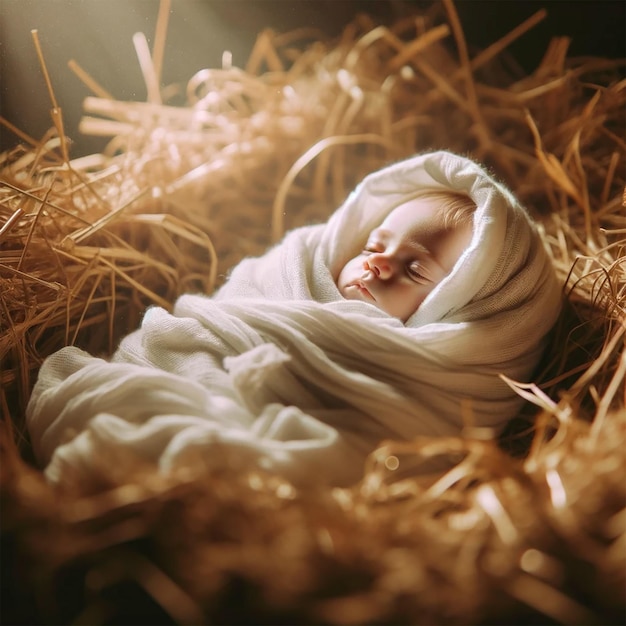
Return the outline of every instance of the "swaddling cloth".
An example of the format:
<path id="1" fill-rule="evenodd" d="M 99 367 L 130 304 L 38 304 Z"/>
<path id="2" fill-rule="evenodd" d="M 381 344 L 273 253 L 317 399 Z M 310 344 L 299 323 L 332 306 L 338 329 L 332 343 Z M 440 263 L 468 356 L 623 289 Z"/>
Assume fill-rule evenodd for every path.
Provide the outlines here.
<path id="1" fill-rule="evenodd" d="M 110 361 L 95 358 L 74 347 L 64 348 L 44 361 L 27 410 L 27 421 L 36 453 L 51 481 L 62 481 L 66 471 L 78 474 L 86 486 L 93 478 L 95 456 L 122 449 L 166 472 L 191 464 L 211 465 L 216 446 L 234 449 L 242 461 L 280 474 L 297 484 L 347 485 L 361 478 L 366 457 L 382 440 L 459 434 L 463 426 L 461 406 L 469 407 L 474 425 L 499 429 L 518 411 L 520 399 L 499 377 L 500 372 L 520 381 L 531 377 L 543 350 L 545 337 L 559 313 L 561 296 L 553 268 L 532 221 L 510 192 L 472 161 L 442 150 L 397 162 L 366 177 L 325 224 L 295 229 L 262 257 L 242 261 L 215 296 L 186 295 L 179 298 L 171 314 L 157 307 L 148 310 L 139 329 L 124 339 Z M 471 242 L 448 276 L 435 287 L 406 325 L 367 302 L 342 299 L 335 282 L 344 264 L 361 249 L 369 234 L 395 207 L 413 198 L 424 186 L 466 192 L 476 204 Z"/>

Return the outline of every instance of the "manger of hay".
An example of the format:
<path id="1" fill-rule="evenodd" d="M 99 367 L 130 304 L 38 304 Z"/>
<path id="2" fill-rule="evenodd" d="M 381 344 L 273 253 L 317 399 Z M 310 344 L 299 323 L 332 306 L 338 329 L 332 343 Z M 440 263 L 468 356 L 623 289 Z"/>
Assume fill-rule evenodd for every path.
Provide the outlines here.
<path id="1" fill-rule="evenodd" d="M 567 39 L 554 38 L 535 72 L 520 75 L 504 62 L 507 44 L 542 19 L 542 11 L 471 59 L 452 2 L 383 27 L 360 15 L 337 39 L 299 45 L 310 33 L 261 33 L 245 68 L 234 67 L 225 53 L 222 67 L 200 71 L 186 84 L 187 106 L 169 106 L 159 83 L 167 10 L 162 11 L 152 52 L 140 34 L 134 42 L 150 96 L 146 103 L 116 102 L 77 62 L 72 65 L 94 93 L 86 100 L 82 131 L 112 138 L 103 153 L 71 160 L 53 87 L 48 81 L 55 125 L 38 141 L 3 121 L 20 135 L 21 144 L 0 156 L 0 334 L 2 430 L 2 526 L 3 616 L 8 622 L 119 623 L 522 623 L 618 623 L 623 616 L 626 526 L 625 436 L 625 169 L 623 65 L 605 58 L 570 59 Z M 212 292 L 228 268 L 244 256 L 259 253 L 288 228 L 326 217 L 365 174 L 394 159 L 437 147 L 467 153 L 491 167 L 539 220 L 569 303 L 555 331 L 542 371 L 532 385 L 515 385 L 530 407 L 500 442 L 471 437 L 384 444 L 373 456 L 362 482 L 352 489 L 301 493 L 279 478 L 229 470 L 199 477 L 111 476 L 108 488 L 91 497 L 51 488 L 31 464 L 23 426 L 24 410 L 41 360 L 63 345 L 77 344 L 96 354 L 109 354 L 151 303 L 169 307 L 178 295 L 190 290 Z M 399 457 L 413 455 L 457 455 L 461 460 L 452 471 L 427 480 L 386 481 Z"/>

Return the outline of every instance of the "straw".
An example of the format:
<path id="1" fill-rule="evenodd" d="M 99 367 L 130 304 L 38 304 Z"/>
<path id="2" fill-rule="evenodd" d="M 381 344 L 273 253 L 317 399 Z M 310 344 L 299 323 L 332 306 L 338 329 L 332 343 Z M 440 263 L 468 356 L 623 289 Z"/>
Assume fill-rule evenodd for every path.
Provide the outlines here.
<path id="1" fill-rule="evenodd" d="M 262 30 L 243 70 L 225 55 L 221 68 L 204 68 L 178 89 L 189 101 L 174 107 L 160 88 L 170 3 L 161 3 L 152 52 L 141 34 L 134 39 L 149 97 L 146 103 L 117 101 L 74 61 L 71 67 L 96 96 L 85 99 L 81 131 L 111 138 L 103 153 L 69 160 L 59 112 L 53 129 L 38 141 L 5 120 L 0 121 L 24 143 L 0 155 L 1 470 L 3 559 L 7 559 L 2 618 L 9 623 L 119 623 L 532 624 L 618 624 L 623 620 L 626 562 L 625 354 L 626 312 L 626 166 L 624 61 L 569 57 L 569 39 L 554 37 L 537 68 L 527 75 L 514 68 L 506 47 L 546 17 L 543 9 L 471 58 L 454 5 L 448 1 L 385 25 L 359 15 L 335 41 L 307 28 L 285 34 Z M 362 482 L 349 489 L 299 491 L 280 478 L 243 465 L 228 449 L 215 448 L 216 470 L 188 469 L 167 476 L 121 452 L 92 459 L 101 481 L 96 493 L 82 493 L 80 475 L 53 489 L 29 463 L 32 456 L 22 421 L 39 365 L 48 354 L 71 342 L 101 356 L 112 353 L 120 337 L 136 327 L 147 305 L 170 307 L 179 294 L 189 291 L 211 292 L 243 256 L 258 254 L 290 228 L 325 219 L 364 175 L 402 156 L 443 147 L 479 158 L 512 189 L 536 219 L 563 286 L 565 306 L 537 375 L 532 381 L 505 380 L 526 403 L 500 440 L 469 425 L 459 437 L 383 443 L 370 457 Z M 451 470 L 417 477 L 403 475 L 405 468 L 437 456 L 451 461 Z M 59 110 L 39 42 L 33 35 L 54 112 Z"/>

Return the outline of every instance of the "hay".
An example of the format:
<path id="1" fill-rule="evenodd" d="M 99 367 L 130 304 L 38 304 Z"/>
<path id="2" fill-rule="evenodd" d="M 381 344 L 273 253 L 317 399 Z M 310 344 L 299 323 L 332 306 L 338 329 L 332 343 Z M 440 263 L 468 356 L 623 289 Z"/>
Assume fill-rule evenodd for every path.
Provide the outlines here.
<path id="1" fill-rule="evenodd" d="M 152 52 L 141 34 L 133 39 L 150 97 L 146 103 L 117 102 L 74 60 L 70 64 L 95 95 L 86 100 L 81 132 L 112 137 L 104 153 L 71 160 L 52 84 L 47 80 L 55 127 L 38 142 L 10 125 L 24 143 L 0 156 L 0 332 L 1 384 L 3 621 L 19 623 L 453 623 L 620 623 L 624 611 L 626 504 L 624 440 L 626 421 L 624 331 L 626 214 L 623 207 L 626 164 L 623 64 L 607 59 L 569 59 L 567 38 L 554 38 L 535 72 L 523 76 L 506 57 L 506 46 L 542 19 L 543 11 L 471 59 L 451 1 L 384 27 L 361 15 L 333 42 L 309 32 L 261 33 L 245 69 L 234 67 L 225 52 L 222 68 L 199 71 L 186 85 L 187 106 L 168 105 L 176 86 L 159 89 L 168 6 L 163 2 Z M 287 228 L 325 218 L 363 175 L 393 159 L 439 147 L 467 153 L 484 162 L 513 189 L 540 222 L 570 303 L 556 328 L 543 368 L 531 386 L 509 381 L 535 410 L 523 414 L 502 443 L 486 440 L 471 429 L 460 438 L 387 444 L 374 454 L 363 483 L 350 490 L 301 494 L 276 477 L 244 474 L 225 450 L 223 472 L 205 476 L 156 477 L 148 468 L 140 476 L 124 474 L 123 458 L 113 460 L 101 494 L 87 495 L 51 489 L 17 452 L 26 403 L 41 359 L 70 342 L 96 353 L 111 353 L 118 339 L 136 326 L 147 304 L 169 306 L 181 292 L 211 291 L 240 257 L 260 252 Z M 422 480 L 388 481 L 405 455 L 448 455 L 460 461 L 450 473 Z M 313 35 L 318 40 L 306 48 L 298 43 Z"/>

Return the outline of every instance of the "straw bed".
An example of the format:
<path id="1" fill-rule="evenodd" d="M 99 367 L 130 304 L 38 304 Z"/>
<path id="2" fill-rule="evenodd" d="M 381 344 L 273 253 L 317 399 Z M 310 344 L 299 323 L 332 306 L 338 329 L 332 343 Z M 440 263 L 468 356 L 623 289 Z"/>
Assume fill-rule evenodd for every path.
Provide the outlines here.
<path id="1" fill-rule="evenodd" d="M 525 76 L 507 55 L 505 46 L 544 18 L 543 10 L 471 59 L 451 1 L 383 27 L 360 15 L 332 42 L 306 30 L 285 34 L 261 32 L 245 69 L 233 67 L 226 53 L 221 68 L 203 70 L 187 81 L 185 107 L 167 104 L 174 87 L 158 89 L 168 2 L 163 3 L 152 52 L 141 34 L 133 40 L 150 95 L 146 103 L 117 102 L 74 60 L 71 65 L 95 94 L 85 100 L 81 132 L 112 138 L 103 153 L 70 160 L 60 110 L 49 85 L 56 126 L 38 142 L 8 124 L 24 142 L 0 157 L 0 335 L 2 430 L 1 510 L 4 623 L 268 623 L 389 624 L 622 623 L 625 606 L 626 537 L 625 434 L 626 171 L 624 63 L 607 59 L 569 59 L 567 38 L 554 38 L 535 72 Z M 484 162 L 513 190 L 539 221 L 568 300 L 541 369 L 531 386 L 509 381 L 529 403 L 499 443 L 470 430 L 459 438 L 384 444 L 374 455 L 362 483 L 349 490 L 299 492 L 277 477 L 245 473 L 226 449 L 221 472 L 158 477 L 151 467 L 128 474 L 123 456 L 100 459 L 102 484 L 98 493 L 82 494 L 71 484 L 53 490 L 30 463 L 22 416 L 41 360 L 63 345 L 76 344 L 96 354 L 110 354 L 120 337 L 136 327 L 147 305 L 169 306 L 184 291 L 211 292 L 241 257 L 261 252 L 288 228 L 326 218 L 366 173 L 414 152 L 439 148 L 466 153 Z M 446 475 L 400 481 L 388 480 L 402 455 L 449 455 L 459 463 Z"/>

